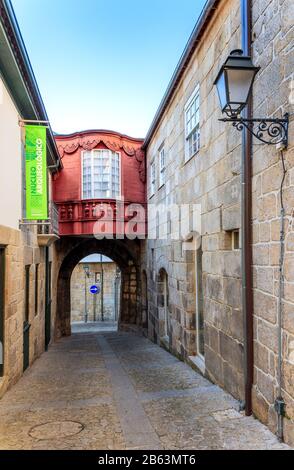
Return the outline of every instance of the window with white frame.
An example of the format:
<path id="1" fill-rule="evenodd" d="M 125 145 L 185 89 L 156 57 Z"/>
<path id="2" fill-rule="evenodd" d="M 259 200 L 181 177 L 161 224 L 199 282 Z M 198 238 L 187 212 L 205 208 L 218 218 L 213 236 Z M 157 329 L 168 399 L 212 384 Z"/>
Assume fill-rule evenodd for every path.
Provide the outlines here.
<path id="1" fill-rule="evenodd" d="M 156 168 L 155 161 L 153 161 L 150 166 L 150 196 L 154 195 L 155 191 L 156 181 Z"/>
<path id="2" fill-rule="evenodd" d="M 166 159 L 165 150 L 164 146 L 162 146 L 159 151 L 159 185 L 160 187 L 164 185 L 165 183 L 166 164 Z"/>
<path id="3" fill-rule="evenodd" d="M 195 155 L 199 151 L 200 145 L 200 113 L 199 115 L 200 101 L 199 86 L 197 86 L 194 92 L 188 101 L 185 107 L 185 161 L 187 161 Z"/>
<path id="4" fill-rule="evenodd" d="M 109 150 L 99 149 L 98 150 L 86 151 L 82 153 L 82 199 L 115 199 L 121 196 L 121 187 L 120 182 L 121 178 L 120 173 L 120 154 Z"/>

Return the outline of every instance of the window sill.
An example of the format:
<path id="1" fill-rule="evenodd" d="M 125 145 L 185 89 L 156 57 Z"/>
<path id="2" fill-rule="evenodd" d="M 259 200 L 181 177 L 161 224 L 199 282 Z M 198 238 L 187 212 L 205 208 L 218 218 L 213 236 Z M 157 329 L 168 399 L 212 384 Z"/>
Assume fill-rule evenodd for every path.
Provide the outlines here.
<path id="1" fill-rule="evenodd" d="M 198 150 L 192 155 L 188 158 L 184 160 L 183 165 L 181 166 L 185 166 L 188 162 L 189 163 L 198 153 L 199 155 L 200 149 Z"/>
<path id="2" fill-rule="evenodd" d="M 198 355 L 194 356 L 190 356 L 188 357 L 189 361 L 197 367 L 204 376 L 206 370 L 205 365 L 205 359 Z"/>
<path id="3" fill-rule="evenodd" d="M 116 197 L 100 197 L 86 198 L 82 198 L 78 201 L 80 201 L 84 203 L 91 203 L 94 201 L 119 201 L 123 200 L 122 195 L 120 195 Z"/>

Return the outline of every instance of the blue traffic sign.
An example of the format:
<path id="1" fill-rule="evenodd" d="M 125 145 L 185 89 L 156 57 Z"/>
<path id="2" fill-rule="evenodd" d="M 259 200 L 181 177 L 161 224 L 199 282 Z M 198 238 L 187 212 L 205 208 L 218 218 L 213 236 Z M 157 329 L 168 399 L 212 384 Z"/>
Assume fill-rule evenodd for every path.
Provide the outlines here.
<path id="1" fill-rule="evenodd" d="M 100 287 L 95 285 L 92 285 L 90 288 L 90 293 L 93 294 L 99 294 L 100 292 Z"/>

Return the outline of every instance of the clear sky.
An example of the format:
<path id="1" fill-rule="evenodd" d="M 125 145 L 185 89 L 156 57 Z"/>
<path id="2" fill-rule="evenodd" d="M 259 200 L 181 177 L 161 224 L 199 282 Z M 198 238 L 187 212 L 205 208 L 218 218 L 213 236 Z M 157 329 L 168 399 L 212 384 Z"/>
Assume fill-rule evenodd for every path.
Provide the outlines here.
<path id="1" fill-rule="evenodd" d="M 137 137 L 145 136 L 180 56 L 205 3 L 205 0 L 12 0 L 19 24 L 46 108 L 54 131 L 60 133 L 68 133 L 78 130 L 101 128 L 114 130 Z"/>

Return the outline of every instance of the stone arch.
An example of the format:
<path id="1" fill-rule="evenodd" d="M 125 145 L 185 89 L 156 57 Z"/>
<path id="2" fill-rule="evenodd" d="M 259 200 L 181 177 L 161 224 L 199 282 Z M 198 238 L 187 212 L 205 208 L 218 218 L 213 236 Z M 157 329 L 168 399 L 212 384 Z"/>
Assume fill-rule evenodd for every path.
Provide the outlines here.
<path id="1" fill-rule="evenodd" d="M 140 300 L 138 294 L 140 290 L 139 259 L 140 247 L 136 242 L 127 240 L 98 240 L 94 238 L 87 239 L 73 238 L 68 238 L 61 240 L 59 247 L 60 266 L 57 283 L 57 309 L 55 327 L 55 337 L 68 336 L 71 334 L 70 318 L 71 314 L 70 285 L 70 281 L 73 270 L 80 260 L 87 256 L 95 253 L 102 254 L 110 258 L 117 264 L 121 271 L 121 296 L 119 325 L 123 323 L 140 324 Z"/>
<path id="2" fill-rule="evenodd" d="M 158 273 L 162 270 L 164 270 L 168 275 L 169 271 L 169 262 L 166 257 L 165 255 L 161 255 L 156 261 L 156 265 L 157 273 Z"/>

